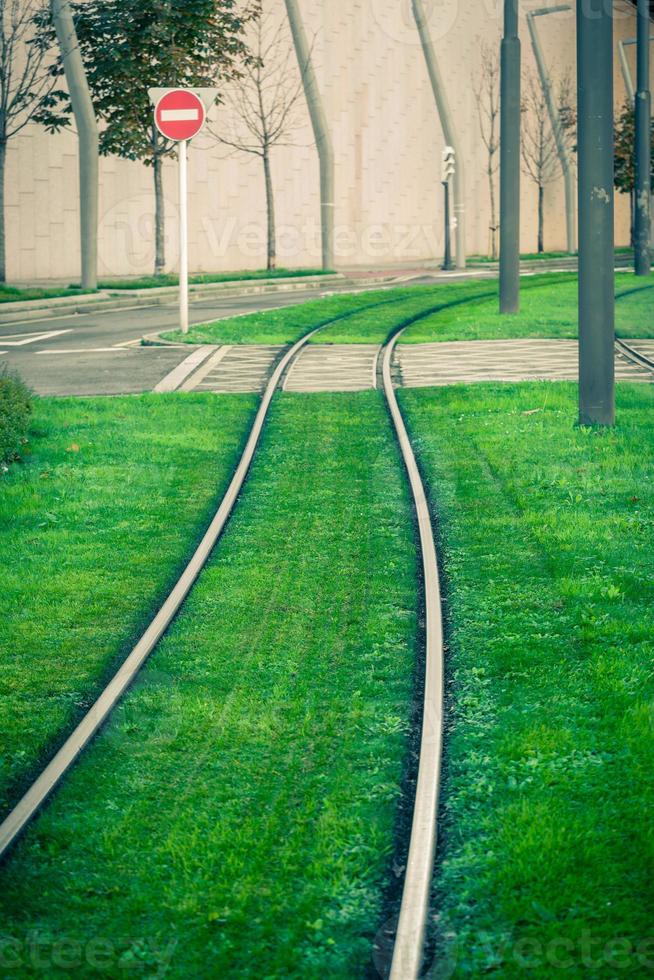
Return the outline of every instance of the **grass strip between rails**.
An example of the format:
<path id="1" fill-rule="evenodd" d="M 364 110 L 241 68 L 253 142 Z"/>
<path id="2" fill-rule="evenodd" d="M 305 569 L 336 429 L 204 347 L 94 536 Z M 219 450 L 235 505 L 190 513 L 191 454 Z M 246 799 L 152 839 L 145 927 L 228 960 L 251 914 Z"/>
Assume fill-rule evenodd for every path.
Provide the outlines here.
<path id="1" fill-rule="evenodd" d="M 479 385 L 399 392 L 439 524 L 446 577 L 449 632 L 447 748 L 444 775 L 441 856 L 436 896 L 442 955 L 448 976 L 551 977 L 559 972 L 576 977 L 645 976 L 654 968 L 651 910 L 654 905 L 654 692 L 652 627 L 654 526 L 654 390 L 643 385 L 618 385 L 618 427 L 604 431 L 574 428 L 576 397 L 572 384 Z"/>
<path id="2" fill-rule="evenodd" d="M 0 615 L 0 806 L 3 812 L 92 701 L 113 668 L 122 660 L 154 614 L 195 547 L 227 485 L 257 404 L 252 396 L 211 396 L 195 394 L 183 397 L 154 395 L 107 399 L 36 399 L 27 456 L 0 479 L 0 548 L 4 557 Z"/>
<path id="3" fill-rule="evenodd" d="M 524 277 L 522 281 L 520 310 L 518 314 L 504 315 L 499 313 L 497 283 L 486 283 L 486 293 L 491 289 L 496 295 L 452 309 L 444 309 L 412 325 L 401 337 L 400 343 L 418 343 L 442 341 L 488 340 L 519 338 L 578 339 L 578 282 L 576 274 L 558 274 L 549 276 Z M 636 285 L 633 274 L 617 273 L 616 278 L 616 333 L 624 337 L 654 337 L 654 286 Z"/>
<path id="4" fill-rule="evenodd" d="M 466 281 L 435 286 L 407 287 L 320 299 L 282 309 L 228 318 L 192 328 L 186 336 L 176 331 L 163 334 L 166 339 L 191 343 L 241 344 L 254 343 L 292 343 L 315 326 L 325 326 L 310 342 L 319 344 L 384 343 L 397 328 L 416 319 L 402 335 L 401 343 L 419 343 L 441 341 L 528 338 L 576 339 L 578 333 L 577 274 L 565 272 L 523 276 L 521 283 L 521 312 L 516 315 L 501 315 L 498 311 L 498 288 L 496 280 Z M 635 286 L 633 275 L 618 273 L 616 277 L 616 324 L 618 334 L 625 337 L 654 337 L 654 319 L 651 314 L 654 286 Z M 425 317 L 431 306 L 435 311 Z"/>
<path id="5" fill-rule="evenodd" d="M 394 305 L 405 298 L 414 297 L 417 290 L 377 290 L 365 293 L 338 295 L 311 301 L 279 309 L 226 318 L 206 324 L 192 327 L 186 336 L 179 331 L 172 331 L 163 334 L 164 339 L 194 344 L 282 344 L 295 342 L 315 327 L 326 325 L 336 317 L 347 317 L 367 307 L 378 309 L 385 303 Z M 431 292 L 428 286 L 423 292 Z"/>
<path id="6" fill-rule="evenodd" d="M 394 831 L 414 695 L 418 594 L 417 563 L 409 493 L 380 392 L 349 395 L 282 395 L 277 398 L 248 482 L 223 538 L 182 611 L 110 723 L 1 871 L 0 914 L 5 941 L 21 960 L 13 976 L 32 976 L 28 936 L 39 933 L 50 976 L 69 976 L 53 962 L 58 940 L 69 940 L 77 976 L 92 975 L 93 940 L 102 937 L 110 976 L 131 964 L 153 973 L 166 958 L 169 977 L 298 978 L 353 978 L 370 965 L 372 942 L 383 917 L 383 893 L 391 873 Z"/>
<path id="7" fill-rule="evenodd" d="M 483 282 L 452 283 L 445 286 L 407 287 L 333 296 L 280 309 L 227 318 L 194 327 L 185 335 L 177 330 L 163 334 L 164 339 L 195 344 L 204 343 L 227 344 L 292 343 L 315 327 L 326 326 L 310 342 L 315 343 L 384 343 L 397 326 L 431 308 L 485 295 L 494 285 Z"/>

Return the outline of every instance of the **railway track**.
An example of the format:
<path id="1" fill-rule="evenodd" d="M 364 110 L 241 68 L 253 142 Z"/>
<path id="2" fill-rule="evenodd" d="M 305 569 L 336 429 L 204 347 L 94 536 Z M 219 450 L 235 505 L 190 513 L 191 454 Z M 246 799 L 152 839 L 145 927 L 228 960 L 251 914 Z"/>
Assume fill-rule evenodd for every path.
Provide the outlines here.
<path id="1" fill-rule="evenodd" d="M 442 754 L 444 683 L 444 642 L 439 570 L 434 531 L 424 487 L 412 446 L 396 396 L 391 373 L 392 356 L 403 328 L 386 344 L 383 352 L 382 375 L 384 393 L 400 447 L 411 489 L 417 518 L 422 562 L 425 611 L 425 669 L 423 713 L 418 772 L 408 855 L 389 980 L 414 980 L 420 975 L 425 939 L 437 835 L 437 820 Z"/>
<path id="2" fill-rule="evenodd" d="M 615 345 L 617 353 L 630 362 L 653 373 L 654 375 L 654 359 L 650 357 L 646 354 L 636 349 L 621 338 L 616 337 Z"/>
<path id="3" fill-rule="evenodd" d="M 254 459 L 272 400 L 298 355 L 314 334 L 325 327 L 374 308 L 402 303 L 403 298 L 382 300 L 333 317 L 308 332 L 280 356 L 268 381 L 243 453 L 227 490 L 205 534 L 177 583 L 144 633 L 116 673 L 62 745 L 21 798 L 0 824 L 0 860 L 5 857 L 28 824 L 38 812 L 72 767 L 132 684 L 159 641 L 175 617 L 218 541 L 233 510 Z M 443 308 L 440 302 L 407 319 L 406 326 Z"/>
<path id="4" fill-rule="evenodd" d="M 443 662 L 444 641 L 437 550 L 425 489 L 392 382 L 391 366 L 396 344 L 405 328 L 437 311 L 484 298 L 479 296 L 434 305 L 408 319 L 382 349 L 380 372 L 383 390 L 405 465 L 417 516 L 422 564 L 426 614 L 424 703 L 419 765 L 408 856 L 390 973 L 391 980 L 416 980 L 421 972 L 437 837 L 437 820 L 442 750 L 444 671 Z M 129 688 L 179 610 L 225 528 L 254 460 L 272 400 L 304 346 L 324 327 L 374 308 L 403 302 L 395 299 L 376 302 L 338 316 L 317 326 L 280 355 L 263 394 L 247 443 L 229 486 L 212 521 L 180 579 L 126 660 L 63 745 L 0 825 L 0 858 L 4 857 L 26 827 L 72 767 Z M 620 355 L 654 373 L 654 360 L 616 337 L 616 350 Z"/>

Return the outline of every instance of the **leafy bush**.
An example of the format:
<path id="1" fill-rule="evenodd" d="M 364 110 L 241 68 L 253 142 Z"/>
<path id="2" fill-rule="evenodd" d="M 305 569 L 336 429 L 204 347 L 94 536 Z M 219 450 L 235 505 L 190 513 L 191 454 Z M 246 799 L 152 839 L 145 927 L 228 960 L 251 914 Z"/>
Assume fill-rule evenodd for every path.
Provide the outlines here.
<path id="1" fill-rule="evenodd" d="M 32 409 L 30 392 L 20 378 L 4 369 L 0 371 L 0 467 L 5 470 L 8 463 L 20 458 L 21 447 L 25 444 L 27 431 Z"/>

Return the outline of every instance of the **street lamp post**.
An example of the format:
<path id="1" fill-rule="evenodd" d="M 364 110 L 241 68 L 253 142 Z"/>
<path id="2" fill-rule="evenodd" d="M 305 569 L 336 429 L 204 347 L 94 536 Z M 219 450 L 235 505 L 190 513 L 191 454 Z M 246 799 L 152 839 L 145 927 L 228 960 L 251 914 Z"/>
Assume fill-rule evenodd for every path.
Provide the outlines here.
<path id="1" fill-rule="evenodd" d="M 444 190 L 444 260 L 441 268 L 446 271 L 454 269 L 451 256 L 451 230 L 450 207 L 450 182 L 455 173 L 455 150 L 450 146 L 446 146 L 443 152 L 442 182 Z"/>
<path id="2" fill-rule="evenodd" d="M 651 99 L 649 75 L 649 37 L 650 25 L 648 0 L 638 0 L 637 15 L 637 90 L 635 94 L 635 214 L 634 243 L 635 247 L 634 262 L 636 276 L 646 276 L 650 275 L 650 238 L 651 226 L 650 212 L 651 190 Z"/>
<path id="3" fill-rule="evenodd" d="M 615 335 L 614 312 L 614 228 L 613 71 L 613 11 L 604 0 L 577 0 L 578 165 L 579 169 L 578 198 L 579 242 L 579 422 L 588 425 L 613 425 L 615 418 L 614 389 L 614 351 Z"/>
<path id="4" fill-rule="evenodd" d="M 504 34 L 501 45 L 500 160 L 500 313 L 518 313 L 519 307 L 520 190 L 521 66 L 521 47 L 518 35 L 518 0 L 504 0 Z"/>

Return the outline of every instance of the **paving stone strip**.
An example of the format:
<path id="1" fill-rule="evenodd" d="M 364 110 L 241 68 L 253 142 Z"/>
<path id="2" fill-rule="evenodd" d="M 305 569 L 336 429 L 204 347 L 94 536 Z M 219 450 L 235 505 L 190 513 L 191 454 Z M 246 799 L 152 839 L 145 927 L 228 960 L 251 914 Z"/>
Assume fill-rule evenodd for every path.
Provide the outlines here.
<path id="1" fill-rule="evenodd" d="M 576 381 L 578 376 L 578 343 L 573 340 L 520 339 L 515 340 L 471 341 L 398 345 L 395 350 L 393 365 L 394 383 L 401 387 L 420 387 L 489 381 L 512 382 L 535 380 Z M 314 344 L 306 347 L 295 361 L 284 382 L 284 390 L 290 392 L 328 392 L 369 390 L 378 386 L 376 377 L 380 346 L 370 344 L 334 345 Z M 262 392 L 283 347 L 279 345 L 241 345 L 216 348 L 186 380 L 179 390 L 225 393 Z M 622 356 L 616 356 L 616 379 L 624 381 L 652 382 L 652 374 Z M 654 357 L 654 340 L 629 341 L 633 347 L 650 357 Z"/>

